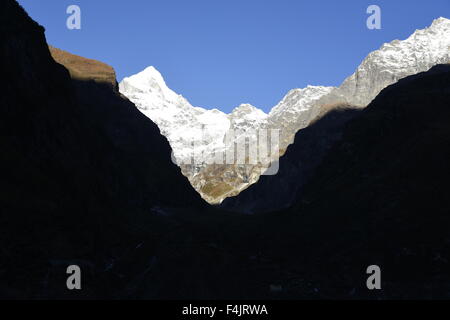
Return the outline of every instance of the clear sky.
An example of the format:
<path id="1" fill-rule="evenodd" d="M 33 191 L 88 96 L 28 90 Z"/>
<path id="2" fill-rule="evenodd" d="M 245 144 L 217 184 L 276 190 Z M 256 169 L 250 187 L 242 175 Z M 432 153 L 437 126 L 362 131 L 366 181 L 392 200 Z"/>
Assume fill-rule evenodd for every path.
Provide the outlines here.
<path id="1" fill-rule="evenodd" d="M 216 108 L 228 112 L 241 103 L 251 103 L 267 112 L 291 89 L 304 87 L 308 85 L 338 85 L 351 74 L 368 53 L 379 48 L 385 42 L 406 38 L 414 31 L 430 25 L 432 20 L 441 16 L 450 18 L 450 0 L 370 0 L 307 0 L 129 0 L 125 1 L 99 0 L 18 0 L 31 16 L 46 28 L 47 41 L 52 45 L 76 54 L 108 63 L 115 68 L 119 81 L 124 77 L 132 75 L 151 65 L 155 66 L 162 74 L 170 88 L 186 97 L 193 105 L 208 108 Z M 66 8 L 73 3 L 81 8 L 82 20 L 81 30 L 69 30 L 66 26 Z M 382 15 L 382 30 L 369 30 L 366 26 L 367 15 L 366 10 L 371 3 L 380 6 Z"/>

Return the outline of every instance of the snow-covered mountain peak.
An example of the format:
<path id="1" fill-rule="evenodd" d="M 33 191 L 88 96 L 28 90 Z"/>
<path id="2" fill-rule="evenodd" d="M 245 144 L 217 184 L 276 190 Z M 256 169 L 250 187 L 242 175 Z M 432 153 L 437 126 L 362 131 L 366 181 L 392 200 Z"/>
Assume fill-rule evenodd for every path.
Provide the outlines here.
<path id="1" fill-rule="evenodd" d="M 263 128 L 266 125 L 268 116 L 266 113 L 250 104 L 241 104 L 232 111 L 228 116 L 231 122 L 231 129 L 236 130 L 246 131 L 246 130 Z"/>
<path id="2" fill-rule="evenodd" d="M 268 115 L 263 111 L 250 104 L 242 104 L 237 107 L 231 112 L 230 116 L 234 118 L 239 117 L 244 117 L 250 120 L 261 120 L 267 118 Z"/>
<path id="3" fill-rule="evenodd" d="M 126 78 L 120 83 L 119 88 L 124 91 L 130 92 L 130 91 L 138 93 L 149 93 L 159 99 L 175 101 L 181 97 L 169 88 L 166 83 L 160 72 L 154 67 L 150 66 L 145 69 L 137 74 L 130 77 Z"/>
<path id="4" fill-rule="evenodd" d="M 150 66 L 148 67 L 142 71 L 128 78 L 125 79 L 127 79 L 131 82 L 136 85 L 146 85 L 150 84 L 159 86 L 163 88 L 168 88 L 166 84 L 164 79 L 159 71 L 154 67 Z M 146 89 L 148 88 L 147 86 Z"/>
<path id="5" fill-rule="evenodd" d="M 144 78 L 153 79 L 157 81 L 165 84 L 165 82 L 160 72 L 153 66 L 150 66 L 146 68 L 141 72 L 136 75 Z"/>
<path id="6" fill-rule="evenodd" d="M 245 103 L 241 104 L 237 107 L 233 109 L 232 113 L 241 112 L 249 113 L 257 109 L 256 107 L 248 103 Z"/>

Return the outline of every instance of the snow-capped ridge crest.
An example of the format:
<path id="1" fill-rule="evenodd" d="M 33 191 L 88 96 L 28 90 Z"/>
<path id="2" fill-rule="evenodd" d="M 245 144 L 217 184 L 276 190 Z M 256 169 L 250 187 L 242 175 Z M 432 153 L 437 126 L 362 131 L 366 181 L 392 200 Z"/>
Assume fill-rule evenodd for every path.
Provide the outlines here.
<path id="1" fill-rule="evenodd" d="M 435 65 L 445 63 L 450 61 L 450 20 L 442 17 L 434 20 L 432 25 L 426 28 L 416 31 L 405 40 L 395 40 L 384 44 L 377 50 L 370 53 L 359 66 L 354 74 L 347 78 L 339 88 L 335 90 L 334 94 L 341 97 L 348 104 L 359 107 L 365 107 L 376 97 L 381 90 L 403 78 L 417 73 L 426 71 Z"/>
<path id="2" fill-rule="evenodd" d="M 434 19 L 431 25 L 432 27 L 434 26 L 438 26 L 444 24 L 444 25 L 446 24 L 450 24 L 450 19 L 446 18 L 441 16 L 441 17 Z"/>
<path id="3" fill-rule="evenodd" d="M 243 103 L 245 104 L 240 104 L 238 107 L 234 108 L 230 114 L 230 116 L 235 116 L 233 117 L 240 116 L 245 116 L 252 115 L 259 118 L 266 118 L 267 114 L 265 112 L 258 108 L 248 103 Z"/>

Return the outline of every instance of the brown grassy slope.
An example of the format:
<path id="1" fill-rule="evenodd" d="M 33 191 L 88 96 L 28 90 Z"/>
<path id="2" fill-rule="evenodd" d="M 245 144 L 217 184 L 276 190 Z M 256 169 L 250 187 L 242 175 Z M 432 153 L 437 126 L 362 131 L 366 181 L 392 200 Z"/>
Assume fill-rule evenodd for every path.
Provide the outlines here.
<path id="1" fill-rule="evenodd" d="M 54 60 L 68 69 L 72 78 L 76 80 L 92 80 L 98 83 L 106 83 L 111 85 L 115 88 L 117 88 L 116 74 L 112 67 L 104 63 L 72 54 L 63 50 L 50 46 L 49 45 L 50 52 Z"/>

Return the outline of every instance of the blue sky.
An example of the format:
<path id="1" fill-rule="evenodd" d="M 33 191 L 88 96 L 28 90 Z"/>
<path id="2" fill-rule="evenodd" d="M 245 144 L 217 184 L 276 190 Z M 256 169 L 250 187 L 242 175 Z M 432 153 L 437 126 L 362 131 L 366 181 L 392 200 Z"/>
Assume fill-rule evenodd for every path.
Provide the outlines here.
<path id="1" fill-rule="evenodd" d="M 304 87 L 308 85 L 338 85 L 351 74 L 367 54 L 393 39 L 405 39 L 415 30 L 429 26 L 433 19 L 442 16 L 450 18 L 450 0 L 413 1 L 409 0 L 382 1 L 348 0 L 344 1 L 320 0 L 229 0 L 225 1 L 209 0 L 134 0 L 122 1 L 100 0 L 18 0 L 31 16 L 46 28 L 47 41 L 52 45 L 76 54 L 108 63 L 116 69 L 119 81 L 124 77 L 137 73 L 150 65 L 155 66 L 163 75 L 169 87 L 188 98 L 193 105 L 209 108 L 216 108 L 228 112 L 241 103 L 250 103 L 268 112 L 291 89 Z M 373 3 L 381 7 L 382 13 L 382 30 L 369 30 L 366 26 L 366 8 Z M 82 30 L 70 30 L 66 28 L 67 7 L 73 4 L 80 6 L 82 14 Z"/>

